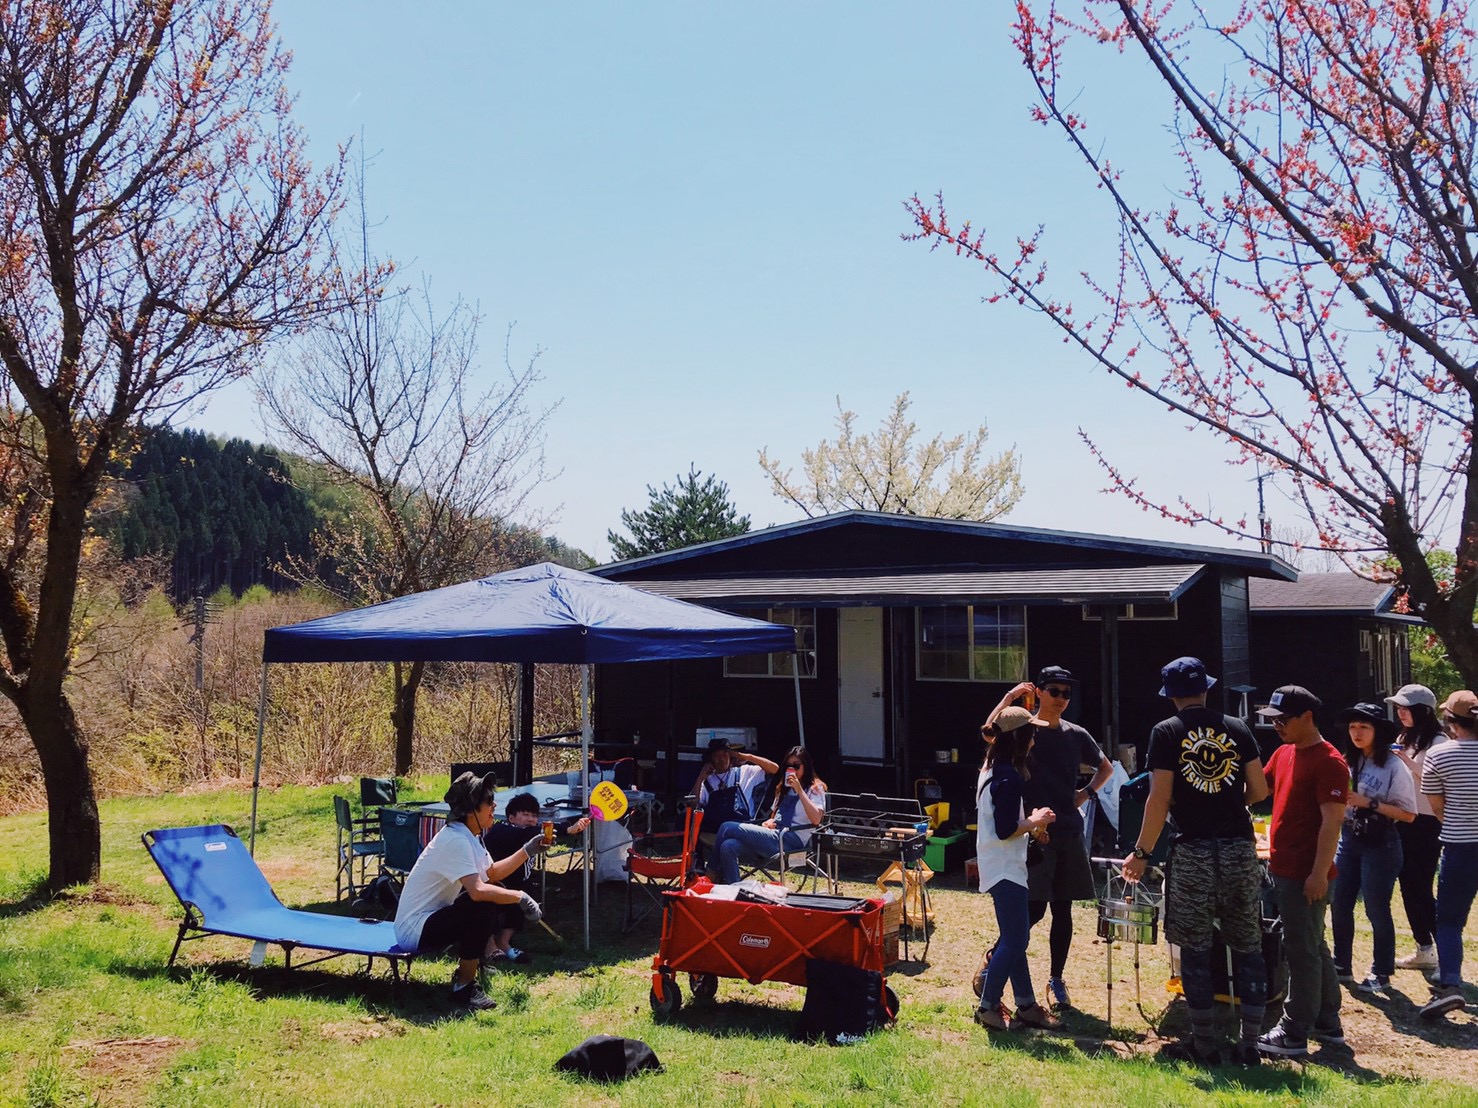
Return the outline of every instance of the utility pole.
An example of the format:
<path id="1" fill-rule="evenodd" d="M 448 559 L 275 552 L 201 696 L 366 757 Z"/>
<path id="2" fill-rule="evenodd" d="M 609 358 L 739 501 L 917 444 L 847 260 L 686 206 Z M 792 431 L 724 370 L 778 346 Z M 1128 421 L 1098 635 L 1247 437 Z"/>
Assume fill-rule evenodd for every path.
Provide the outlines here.
<path id="1" fill-rule="evenodd" d="M 1255 479 L 1257 483 L 1258 513 L 1260 541 L 1260 546 L 1263 553 L 1272 554 L 1272 547 L 1271 524 L 1266 514 L 1264 494 L 1264 483 L 1269 476 L 1262 473 L 1259 465 Z"/>
<path id="2" fill-rule="evenodd" d="M 197 690 L 203 690 L 204 684 L 203 678 L 205 629 L 207 624 L 219 622 L 219 608 L 208 603 L 204 596 L 196 596 L 193 601 L 193 617 L 194 631 L 189 641 L 195 645 L 196 660 L 195 673 L 195 686 Z"/>

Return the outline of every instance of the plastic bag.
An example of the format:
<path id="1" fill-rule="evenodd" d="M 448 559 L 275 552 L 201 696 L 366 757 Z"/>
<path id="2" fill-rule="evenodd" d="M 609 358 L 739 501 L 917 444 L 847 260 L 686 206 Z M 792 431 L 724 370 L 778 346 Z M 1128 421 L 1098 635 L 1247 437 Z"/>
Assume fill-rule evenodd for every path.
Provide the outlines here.
<path id="1" fill-rule="evenodd" d="M 1121 762 L 1114 761 L 1112 765 L 1112 771 L 1110 777 L 1097 793 L 1097 800 L 1116 832 L 1119 828 L 1119 790 L 1131 779 Z"/>

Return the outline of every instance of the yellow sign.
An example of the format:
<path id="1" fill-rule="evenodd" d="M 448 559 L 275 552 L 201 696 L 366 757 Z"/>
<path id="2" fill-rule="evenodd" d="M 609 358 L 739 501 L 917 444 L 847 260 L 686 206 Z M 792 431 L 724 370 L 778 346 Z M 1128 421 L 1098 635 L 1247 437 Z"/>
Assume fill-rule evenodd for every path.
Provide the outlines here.
<path id="1" fill-rule="evenodd" d="M 590 792 L 590 807 L 592 816 L 599 820 L 617 820 L 625 814 L 628 808 L 627 798 L 622 788 L 611 781 L 603 781 L 595 786 Z"/>

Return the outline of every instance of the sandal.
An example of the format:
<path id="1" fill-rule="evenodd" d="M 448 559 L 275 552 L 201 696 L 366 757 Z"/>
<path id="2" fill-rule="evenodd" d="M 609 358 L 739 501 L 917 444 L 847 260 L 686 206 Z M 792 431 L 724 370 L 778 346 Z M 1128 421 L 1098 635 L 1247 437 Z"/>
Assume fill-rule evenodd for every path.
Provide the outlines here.
<path id="1" fill-rule="evenodd" d="M 1053 1015 L 1037 1002 L 1018 1009 L 1014 1018 L 1016 1023 L 1030 1027 L 1046 1030 L 1059 1030 L 1062 1026 L 1062 1021 Z"/>

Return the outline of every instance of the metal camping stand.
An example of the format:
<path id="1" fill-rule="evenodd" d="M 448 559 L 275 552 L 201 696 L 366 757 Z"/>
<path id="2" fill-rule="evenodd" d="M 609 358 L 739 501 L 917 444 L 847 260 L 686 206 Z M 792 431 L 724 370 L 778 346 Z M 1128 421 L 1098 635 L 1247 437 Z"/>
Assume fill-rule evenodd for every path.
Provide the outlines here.
<path id="1" fill-rule="evenodd" d="M 927 960 L 930 937 L 929 925 L 930 909 L 927 886 L 921 871 L 928 838 L 928 823 L 920 802 L 912 798 L 881 798 L 871 794 L 846 795 L 831 794 L 825 816 L 814 836 L 832 893 L 838 888 L 838 864 L 840 856 L 883 858 L 898 862 L 903 877 L 902 902 L 904 917 L 901 932 L 905 959 L 910 958 L 908 913 L 909 873 L 916 875 L 919 900 L 919 919 L 925 942 L 919 960 Z"/>
<path id="2" fill-rule="evenodd" d="M 1140 947 L 1144 944 L 1155 945 L 1158 940 L 1158 926 L 1164 899 L 1163 887 L 1164 873 L 1157 867 L 1148 867 L 1141 882 L 1129 882 L 1122 873 L 1123 859 L 1094 857 L 1092 863 L 1106 867 L 1105 895 L 1098 900 L 1098 936 L 1104 940 L 1106 953 L 1106 1021 L 1112 1029 L 1113 946 L 1116 941 L 1132 942 L 1135 974 L 1136 1006 L 1143 1017 Z M 1153 880 L 1158 889 L 1147 887 L 1148 880 Z"/>

